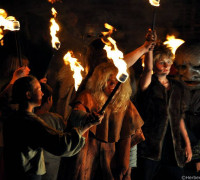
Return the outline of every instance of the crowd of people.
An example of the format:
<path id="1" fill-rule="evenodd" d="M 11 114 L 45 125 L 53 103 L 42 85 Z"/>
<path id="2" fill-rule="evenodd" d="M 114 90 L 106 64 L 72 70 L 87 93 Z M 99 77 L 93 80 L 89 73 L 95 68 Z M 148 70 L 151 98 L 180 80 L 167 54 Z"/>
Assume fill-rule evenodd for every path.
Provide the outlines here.
<path id="1" fill-rule="evenodd" d="M 90 44 L 87 54 L 88 72 L 75 95 L 68 101 L 70 109 L 65 109 L 69 115 L 66 120 L 59 111 L 51 112 L 54 92 L 46 79 L 38 79 L 31 75 L 28 58 L 23 57 L 22 66 L 20 67 L 19 59 L 15 57 L 9 57 L 7 64 L 1 69 L 0 116 L 0 179 L 5 180 L 21 179 L 28 180 L 96 180 L 100 179 L 111 180 L 148 180 L 169 179 L 178 180 L 185 176 L 199 176 L 200 170 L 200 144 L 198 128 L 200 124 L 198 120 L 199 111 L 198 102 L 199 98 L 198 93 L 200 80 L 199 57 L 199 50 L 193 51 L 198 44 L 185 44 L 178 49 L 175 59 L 176 74 L 170 75 L 170 69 L 173 64 L 173 55 L 170 49 L 161 42 L 158 42 L 156 32 L 149 29 L 144 44 L 123 57 L 129 69 L 143 56 L 145 65 L 139 79 L 134 79 L 135 83 L 129 78 L 121 84 L 103 113 L 100 110 L 118 83 L 116 76 L 118 71 L 111 60 L 107 58 L 106 52 L 103 48 L 104 44 L 101 39 L 97 39 Z M 194 67 L 193 78 L 187 79 L 189 72 L 186 68 L 189 64 Z M 132 72 L 128 70 L 129 75 Z"/>

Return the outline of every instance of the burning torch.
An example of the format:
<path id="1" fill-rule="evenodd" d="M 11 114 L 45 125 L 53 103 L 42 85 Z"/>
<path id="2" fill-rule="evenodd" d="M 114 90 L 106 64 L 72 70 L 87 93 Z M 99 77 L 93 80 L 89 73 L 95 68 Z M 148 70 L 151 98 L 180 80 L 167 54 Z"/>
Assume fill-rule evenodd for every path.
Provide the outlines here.
<path id="1" fill-rule="evenodd" d="M 99 113 L 102 114 L 105 110 L 109 103 L 112 99 L 119 87 L 120 87 L 121 83 L 123 83 L 127 80 L 129 76 L 126 70 L 127 70 L 127 65 L 125 61 L 123 59 L 123 53 L 117 48 L 116 41 L 110 37 L 108 37 L 106 42 L 102 37 L 102 40 L 105 44 L 104 49 L 106 50 L 108 58 L 112 60 L 114 64 L 117 68 L 118 69 L 118 73 L 116 77 L 119 82 L 117 84 L 109 96 L 107 100 L 103 106 L 102 107 Z M 110 30 L 107 32 L 102 32 L 103 35 L 106 36 L 110 35 L 113 32 L 114 28 L 110 25 L 106 23 L 105 22 L 105 27 Z"/>
<path id="2" fill-rule="evenodd" d="M 53 17 L 53 18 L 50 19 L 51 26 L 50 27 L 50 33 L 52 40 L 51 38 L 51 42 L 53 50 L 53 54 L 51 60 L 50 60 L 46 71 L 44 77 L 48 76 L 47 75 L 50 64 L 52 61 L 52 60 L 54 57 L 56 51 L 59 50 L 61 44 L 58 37 L 56 35 L 60 28 L 55 19 L 57 15 L 57 11 L 53 8 L 51 9 Z"/>
<path id="3" fill-rule="evenodd" d="M 171 50 L 173 54 L 174 57 L 175 55 L 176 49 L 185 42 L 184 40 L 180 39 L 176 39 L 174 35 L 167 35 L 166 39 L 168 40 L 163 43 L 164 44 L 171 49 Z"/>
<path id="4" fill-rule="evenodd" d="M 77 60 L 78 59 L 71 56 L 73 56 L 73 52 L 72 51 L 68 51 L 63 58 L 66 65 L 70 64 L 70 67 L 73 72 L 74 72 L 73 76 L 75 84 L 75 91 L 77 91 L 80 84 L 81 84 L 82 80 L 81 70 L 82 71 L 84 71 L 84 69 Z"/>
<path id="5" fill-rule="evenodd" d="M 153 15 L 152 28 L 152 32 L 154 30 L 155 26 L 156 12 L 156 7 L 160 6 L 160 0 L 149 0 L 150 4 L 153 6 L 154 6 Z"/>
<path id="6" fill-rule="evenodd" d="M 15 31 L 15 36 L 17 52 L 19 60 L 19 63 L 21 67 L 22 65 L 21 55 L 21 51 L 18 35 L 17 33 L 20 29 L 20 25 L 19 21 L 16 21 L 15 17 L 11 16 L 7 16 L 7 14 L 5 10 L 4 9 L 0 9 L 0 37 L 1 45 L 3 45 L 3 41 L 2 40 L 4 36 L 3 35 L 3 30 L 6 30 Z"/>

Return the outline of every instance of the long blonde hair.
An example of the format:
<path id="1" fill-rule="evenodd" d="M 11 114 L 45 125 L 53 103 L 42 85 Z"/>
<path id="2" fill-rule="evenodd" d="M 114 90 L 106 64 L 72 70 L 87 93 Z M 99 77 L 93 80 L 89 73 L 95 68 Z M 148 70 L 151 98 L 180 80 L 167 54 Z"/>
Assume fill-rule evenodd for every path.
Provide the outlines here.
<path id="1" fill-rule="evenodd" d="M 104 92 L 104 88 L 106 87 L 108 79 L 110 78 L 111 74 L 113 74 L 117 73 L 117 68 L 111 63 L 102 63 L 96 67 L 92 75 L 88 81 L 86 85 L 86 89 L 90 91 L 100 107 L 102 107 L 108 97 L 106 96 Z M 128 100 L 129 100 L 132 93 L 132 91 L 130 83 L 130 78 L 128 78 L 124 84 L 123 82 L 120 86 L 120 90 L 113 98 L 109 105 L 110 108 L 115 112 L 121 110 L 125 110 L 127 107 Z"/>

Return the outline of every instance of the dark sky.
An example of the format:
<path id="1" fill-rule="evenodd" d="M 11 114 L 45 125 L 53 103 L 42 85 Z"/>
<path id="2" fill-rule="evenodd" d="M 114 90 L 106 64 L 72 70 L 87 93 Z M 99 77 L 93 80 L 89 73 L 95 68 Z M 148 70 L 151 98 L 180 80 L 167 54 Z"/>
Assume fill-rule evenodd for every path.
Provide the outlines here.
<path id="1" fill-rule="evenodd" d="M 150 5 L 148 0 L 70 0 L 54 3 L 53 5 L 46 0 L 0 0 L 0 7 L 6 10 L 9 15 L 13 15 L 20 21 L 21 27 L 19 34 L 22 52 L 25 55 L 30 59 L 33 71 L 37 71 L 40 66 L 39 72 L 44 71 L 53 54 L 50 42 L 49 27 L 49 20 L 51 16 L 51 7 L 54 7 L 58 11 L 57 20 L 60 26 L 60 31 L 58 35 L 61 42 L 61 47 L 57 55 L 62 58 L 66 51 L 70 49 L 79 54 L 84 55 L 88 44 L 94 39 L 100 35 L 102 31 L 105 31 L 104 26 L 105 21 L 117 29 L 113 36 L 121 50 L 125 53 L 129 52 L 141 45 L 144 41 L 145 34 L 148 28 L 151 27 L 153 18 L 153 7 Z M 199 39 L 200 35 L 200 13 L 198 8 L 200 4 L 200 0 L 161 0 L 160 7 L 156 8 L 156 15 L 155 28 L 159 38 L 164 42 L 167 34 L 173 34 L 177 37 L 185 40 L 194 38 Z M 7 53 L 7 51 L 14 51 L 15 47 L 15 43 L 12 32 L 5 35 L 8 39 L 2 51 Z M 6 52 L 5 47 L 7 47 Z"/>

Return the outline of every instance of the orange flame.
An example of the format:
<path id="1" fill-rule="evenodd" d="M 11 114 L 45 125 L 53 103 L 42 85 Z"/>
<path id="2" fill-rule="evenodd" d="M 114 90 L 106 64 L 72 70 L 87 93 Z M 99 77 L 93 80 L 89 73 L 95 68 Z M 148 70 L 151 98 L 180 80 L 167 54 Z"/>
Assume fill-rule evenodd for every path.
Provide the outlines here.
<path id="1" fill-rule="evenodd" d="M 114 32 L 112 31 L 117 30 L 115 28 L 107 23 L 104 24 L 105 28 L 106 28 L 110 31 L 106 32 L 102 32 L 103 35 L 105 36 L 109 36 Z"/>
<path id="2" fill-rule="evenodd" d="M 167 45 L 167 48 L 168 46 L 171 50 L 174 56 L 176 51 L 176 50 L 179 46 L 185 42 L 184 40 L 180 39 L 176 39 L 174 35 L 167 35 L 166 39 L 168 40 L 163 43 L 163 44 Z"/>
<path id="3" fill-rule="evenodd" d="M 75 90 L 77 91 L 78 88 L 82 81 L 82 78 L 81 71 L 84 71 L 84 69 L 77 60 L 78 59 L 71 56 L 73 56 L 73 52 L 72 51 L 68 51 L 63 58 L 66 65 L 70 64 L 70 67 L 73 72 L 74 72 L 73 76 L 75 84 Z"/>
<path id="4" fill-rule="evenodd" d="M 1 39 L 5 36 L 3 34 L 3 30 L 4 29 L 0 28 L 0 43 L 2 47 L 4 44 L 3 40 Z"/>
<path id="5" fill-rule="evenodd" d="M 5 19 L 7 17 L 7 13 L 4 9 L 0 9 L 0 16 L 1 16 Z"/>
<path id="6" fill-rule="evenodd" d="M 150 4 L 153 6 L 160 6 L 160 0 L 149 0 Z"/>
<path id="7" fill-rule="evenodd" d="M 123 59 L 124 57 L 122 52 L 117 48 L 116 41 L 110 37 L 107 38 L 108 42 L 105 42 L 102 38 L 102 40 L 105 44 L 104 49 L 105 49 L 107 53 L 107 57 L 110 59 L 112 59 L 114 64 L 117 68 L 118 69 L 118 73 L 116 78 L 121 82 L 125 82 L 125 80 L 121 80 L 120 76 L 125 75 L 127 80 L 128 75 L 129 76 L 126 70 L 127 70 L 127 65 L 125 61 Z M 106 23 L 105 22 L 105 26 L 108 30 L 109 28 L 109 32 L 104 32 L 102 33 L 105 37 L 105 35 L 110 35 L 112 31 L 113 33 L 114 28 L 110 25 Z"/>
<path id="8" fill-rule="evenodd" d="M 0 9 L 0 42 L 2 46 L 3 44 L 3 40 L 1 40 L 4 36 L 4 30 L 16 31 L 20 29 L 20 26 L 19 21 L 16 21 L 15 17 L 11 16 L 7 16 L 7 14 L 5 10 L 4 9 Z"/>
<path id="9" fill-rule="evenodd" d="M 56 2 L 61 2 L 61 0 L 48 0 L 48 2 L 52 3 L 52 4 Z"/>
<path id="10" fill-rule="evenodd" d="M 57 13 L 57 12 L 54 8 L 50 9 L 52 10 L 52 15 L 55 17 L 50 19 L 51 24 L 50 29 L 50 33 L 52 38 L 51 43 L 52 43 L 52 47 L 57 50 L 60 48 L 60 42 L 57 36 L 56 35 L 58 30 L 60 29 L 58 24 L 56 22 L 54 18 L 56 17 Z"/>

